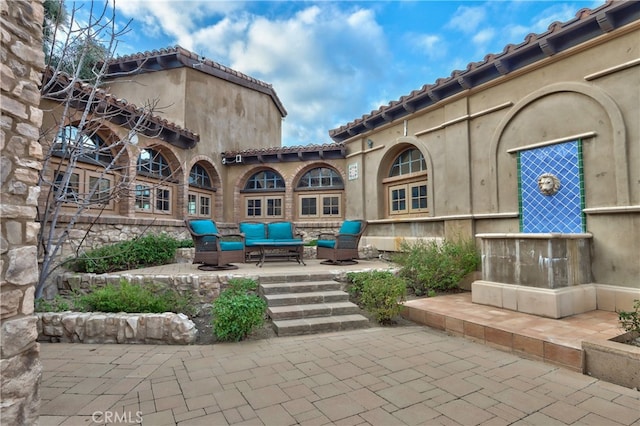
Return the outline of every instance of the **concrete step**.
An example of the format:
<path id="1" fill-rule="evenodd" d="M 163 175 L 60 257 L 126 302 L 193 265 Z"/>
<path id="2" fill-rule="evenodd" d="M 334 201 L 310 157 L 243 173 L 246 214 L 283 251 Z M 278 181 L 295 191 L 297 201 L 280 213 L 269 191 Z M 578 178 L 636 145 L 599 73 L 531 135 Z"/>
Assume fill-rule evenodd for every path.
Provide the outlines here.
<path id="1" fill-rule="evenodd" d="M 296 319 L 329 316 L 355 314 L 360 313 L 360 309 L 355 303 L 347 302 L 322 303 L 316 304 L 292 305 L 268 307 L 268 316 L 273 320 Z"/>
<path id="2" fill-rule="evenodd" d="M 348 301 L 349 297 L 348 293 L 337 290 L 332 290 L 328 291 L 306 292 L 298 293 L 276 294 L 267 294 L 263 295 L 269 307 L 292 305 L 299 305 L 336 302 Z"/>
<path id="3" fill-rule="evenodd" d="M 336 315 L 328 317 L 318 317 L 297 319 L 279 320 L 274 320 L 273 324 L 275 331 L 278 336 L 288 336 L 338 331 L 359 328 L 363 328 L 369 326 L 369 320 L 364 316 L 357 314 L 352 314 L 348 315 Z"/>
<path id="4" fill-rule="evenodd" d="M 282 283 L 261 284 L 260 286 L 261 294 L 265 295 L 293 293 L 303 293 L 319 291 L 323 291 L 340 290 L 342 285 L 338 282 L 333 280 L 328 280 L 326 281 L 317 281 Z"/>

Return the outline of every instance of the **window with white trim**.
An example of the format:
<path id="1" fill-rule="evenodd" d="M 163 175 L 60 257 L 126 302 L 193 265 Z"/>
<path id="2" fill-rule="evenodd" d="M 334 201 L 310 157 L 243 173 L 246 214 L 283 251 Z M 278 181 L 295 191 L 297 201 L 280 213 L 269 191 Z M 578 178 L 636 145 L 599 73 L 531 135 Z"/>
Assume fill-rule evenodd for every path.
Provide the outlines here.
<path id="1" fill-rule="evenodd" d="M 212 217 L 212 202 L 215 190 L 212 185 L 212 181 L 210 176 L 205 167 L 199 164 L 195 164 L 191 169 L 189 177 L 189 186 L 187 208 L 187 212 L 189 216 Z"/>
<path id="2" fill-rule="evenodd" d="M 299 218 L 341 218 L 343 214 L 342 200 L 344 195 L 344 184 L 341 175 L 333 169 L 328 167 L 318 167 L 308 171 L 300 178 L 296 187 L 297 211 Z"/>
<path id="3" fill-rule="evenodd" d="M 142 182 L 138 181 L 135 186 L 135 201 L 134 203 L 136 210 L 146 213 L 171 214 L 172 212 L 172 191 L 170 187 L 159 185 L 152 182 Z"/>
<path id="4" fill-rule="evenodd" d="M 244 217 L 248 219 L 275 219 L 284 217 L 284 199 L 285 185 L 284 180 L 281 175 L 272 170 L 263 170 L 256 173 L 249 178 L 242 192 L 243 196 Z"/>
<path id="5" fill-rule="evenodd" d="M 262 197 L 252 196 L 248 196 L 244 198 L 245 202 L 245 209 L 246 217 L 254 219 L 267 218 L 284 218 L 283 209 L 283 205 L 284 197 L 280 196 L 266 196 Z"/>
<path id="6" fill-rule="evenodd" d="M 113 187 L 113 176 L 109 175 L 102 175 L 96 172 L 77 168 L 75 173 L 71 173 L 67 178 L 64 171 L 58 171 L 54 173 L 54 196 L 58 196 L 62 198 L 65 203 L 69 203 L 68 207 L 76 207 L 82 205 L 88 208 L 97 208 L 109 210 L 113 209 L 114 203 L 111 192 Z"/>
<path id="7" fill-rule="evenodd" d="M 137 211 L 142 213 L 165 214 L 172 214 L 173 210 L 173 203 L 174 189 L 171 178 L 172 171 L 166 158 L 157 150 L 150 148 L 141 149 L 137 162 L 137 177 L 134 189 L 134 206 Z"/>
<path id="8" fill-rule="evenodd" d="M 427 175 L 426 162 L 421 152 L 415 148 L 409 148 L 398 155 L 395 159 L 391 166 L 388 178 L 382 180 L 386 191 L 388 203 L 388 212 L 389 216 L 419 214 L 428 212 Z"/>
<path id="9" fill-rule="evenodd" d="M 104 170 L 109 166 L 113 167 L 114 157 L 108 144 L 95 131 L 83 132 L 75 126 L 70 125 L 64 127 L 57 136 L 54 142 L 52 153 L 54 158 L 51 164 L 54 171 L 53 176 L 53 187 L 54 197 L 58 197 L 64 202 L 63 209 L 72 208 L 76 209 L 80 206 L 90 209 L 115 210 L 115 201 L 112 192 L 115 186 L 116 177 L 114 173 Z M 73 168 L 67 176 L 66 170 L 73 163 Z"/>

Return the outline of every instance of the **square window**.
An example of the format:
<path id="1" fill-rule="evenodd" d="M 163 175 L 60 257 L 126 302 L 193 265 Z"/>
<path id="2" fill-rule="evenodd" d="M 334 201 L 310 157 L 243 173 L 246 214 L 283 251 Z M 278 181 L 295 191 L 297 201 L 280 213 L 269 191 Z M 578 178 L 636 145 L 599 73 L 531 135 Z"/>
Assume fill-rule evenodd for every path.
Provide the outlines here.
<path id="1" fill-rule="evenodd" d="M 247 199 L 247 217 L 260 217 L 262 214 L 262 200 L 260 199 Z"/>
<path id="2" fill-rule="evenodd" d="M 91 176 L 89 178 L 89 191 L 92 191 L 91 200 L 92 203 L 107 204 L 110 200 L 110 190 L 111 184 L 110 179 Z"/>
<path id="3" fill-rule="evenodd" d="M 211 211 L 210 206 L 211 202 L 211 198 L 206 196 L 201 196 L 200 199 L 200 215 L 205 216 L 210 216 Z"/>
<path id="4" fill-rule="evenodd" d="M 197 211 L 197 202 L 196 204 L 197 196 L 194 194 L 189 194 L 188 197 L 187 211 L 189 215 L 196 215 Z"/>
<path id="5" fill-rule="evenodd" d="M 300 201 L 301 202 L 300 211 L 301 216 L 317 216 L 317 199 L 314 197 L 302 197 Z"/>

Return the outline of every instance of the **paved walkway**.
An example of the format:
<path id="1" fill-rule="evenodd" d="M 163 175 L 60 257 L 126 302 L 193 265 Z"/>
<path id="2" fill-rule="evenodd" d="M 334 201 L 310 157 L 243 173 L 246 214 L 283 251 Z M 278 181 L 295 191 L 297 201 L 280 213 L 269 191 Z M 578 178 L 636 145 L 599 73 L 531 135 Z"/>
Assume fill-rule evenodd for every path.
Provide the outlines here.
<path id="1" fill-rule="evenodd" d="M 556 366 L 522 358 L 461 337 L 449 336 L 441 331 L 418 325 L 405 327 L 375 328 L 308 336 L 282 337 L 267 340 L 199 346 L 98 345 L 94 344 L 41 344 L 41 358 L 44 366 L 40 426 L 141 423 L 145 425 L 305 425 L 547 425 L 564 424 L 587 425 L 640 425 L 640 392 L 608 383 Z"/>

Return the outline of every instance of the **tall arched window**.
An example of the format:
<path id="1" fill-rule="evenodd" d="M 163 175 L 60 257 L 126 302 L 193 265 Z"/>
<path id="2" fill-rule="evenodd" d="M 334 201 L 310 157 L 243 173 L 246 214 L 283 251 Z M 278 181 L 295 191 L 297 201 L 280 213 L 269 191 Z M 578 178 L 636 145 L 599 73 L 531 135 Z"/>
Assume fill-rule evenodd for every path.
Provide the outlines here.
<path id="1" fill-rule="evenodd" d="M 115 185 L 116 177 L 114 171 L 114 157 L 108 144 L 95 132 L 83 132 L 78 127 L 69 125 L 61 129 L 54 142 L 52 164 L 54 172 L 54 193 L 64 198 L 67 207 L 82 205 L 90 208 L 95 205 L 101 209 L 112 210 L 116 207 L 111 193 Z"/>
<path id="2" fill-rule="evenodd" d="M 157 150 L 150 148 L 141 149 L 137 162 L 137 176 L 135 188 L 135 209 L 142 213 L 171 214 L 173 207 L 174 186 L 170 179 L 172 171 L 166 158 Z"/>
<path id="3" fill-rule="evenodd" d="M 388 176 L 383 182 L 387 195 L 388 215 L 400 215 L 421 214 L 428 212 L 427 193 L 427 173 L 426 162 L 422 153 L 417 148 L 409 148 L 400 153 L 394 160 L 390 168 Z"/>
<path id="4" fill-rule="evenodd" d="M 344 184 L 341 176 L 334 169 L 326 167 L 317 167 L 306 172 L 299 180 L 296 188 L 298 215 L 301 218 L 334 218 L 343 216 L 342 202 L 344 194 Z"/>
<path id="5" fill-rule="evenodd" d="M 259 219 L 284 218 L 284 210 L 283 212 L 285 184 L 283 178 L 277 172 L 270 170 L 263 170 L 256 173 L 249 178 L 242 191 L 243 195 L 244 213 L 245 218 Z"/>
<path id="6" fill-rule="evenodd" d="M 212 202 L 215 190 L 212 184 L 212 180 L 208 172 L 202 164 L 194 164 L 190 171 L 189 180 L 188 202 L 187 207 L 187 213 L 192 216 L 212 217 Z"/>

